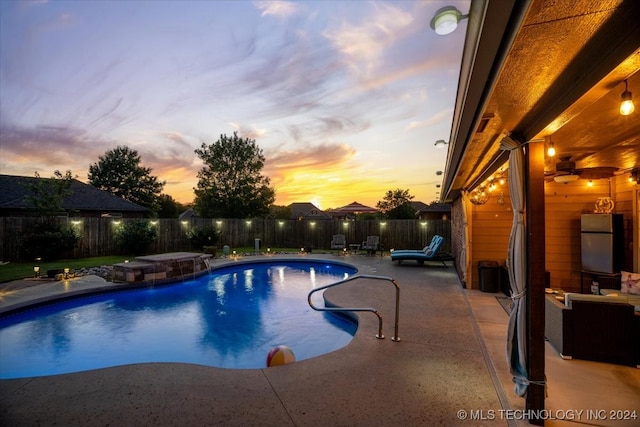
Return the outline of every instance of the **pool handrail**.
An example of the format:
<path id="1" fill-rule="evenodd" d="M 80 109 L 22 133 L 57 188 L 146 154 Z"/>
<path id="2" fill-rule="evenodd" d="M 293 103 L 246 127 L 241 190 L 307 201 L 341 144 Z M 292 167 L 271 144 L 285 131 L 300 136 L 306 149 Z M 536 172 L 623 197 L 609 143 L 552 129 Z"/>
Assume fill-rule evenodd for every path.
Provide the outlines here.
<path id="1" fill-rule="evenodd" d="M 332 311 L 336 312 L 341 311 L 351 311 L 355 312 L 362 311 L 366 311 L 374 313 L 378 318 L 379 324 L 378 333 L 375 338 L 384 339 L 384 336 L 382 332 L 383 320 L 378 310 L 371 308 L 352 308 L 324 307 L 322 308 L 314 306 L 311 300 L 311 296 L 316 292 L 347 283 L 359 279 L 368 279 L 388 281 L 394 285 L 396 289 L 395 314 L 394 336 L 390 339 L 395 342 L 399 342 L 400 338 L 398 337 L 399 317 L 399 311 L 400 289 L 398 284 L 395 279 L 386 276 L 364 275 L 354 275 L 338 282 L 316 288 L 309 292 L 308 297 L 308 303 L 311 308 L 317 311 Z"/>

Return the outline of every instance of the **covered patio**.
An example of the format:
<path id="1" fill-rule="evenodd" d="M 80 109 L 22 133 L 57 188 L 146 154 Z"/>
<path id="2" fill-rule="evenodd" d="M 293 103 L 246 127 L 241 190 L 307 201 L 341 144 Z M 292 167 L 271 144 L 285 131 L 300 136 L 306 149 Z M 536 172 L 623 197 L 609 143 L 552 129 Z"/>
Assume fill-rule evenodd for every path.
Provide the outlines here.
<path id="1" fill-rule="evenodd" d="M 548 2 L 542 0 L 494 2 L 474 0 L 471 5 L 453 126 L 448 144 L 447 164 L 443 176 L 441 200 L 452 204 L 454 253 L 460 278 L 470 290 L 479 288 L 478 264 L 485 260 L 494 260 L 506 265 L 511 290 L 522 309 L 522 318 L 513 321 L 519 355 L 512 368 L 517 391 L 524 396 L 527 409 L 545 409 L 545 387 L 553 380 L 545 361 L 545 287 L 551 287 L 566 292 L 579 292 L 583 289 L 584 269 L 581 264 L 580 219 L 582 214 L 594 212 L 602 199 L 612 203 L 614 213 L 624 215 L 625 229 L 623 270 L 638 272 L 640 253 L 638 169 L 640 165 L 640 123 L 637 112 L 621 111 L 621 103 L 632 95 L 627 93 L 640 86 L 640 28 L 635 22 L 640 14 L 640 2 L 619 0 L 606 1 Z M 539 419 L 531 422 L 541 425 L 545 420 Z"/>

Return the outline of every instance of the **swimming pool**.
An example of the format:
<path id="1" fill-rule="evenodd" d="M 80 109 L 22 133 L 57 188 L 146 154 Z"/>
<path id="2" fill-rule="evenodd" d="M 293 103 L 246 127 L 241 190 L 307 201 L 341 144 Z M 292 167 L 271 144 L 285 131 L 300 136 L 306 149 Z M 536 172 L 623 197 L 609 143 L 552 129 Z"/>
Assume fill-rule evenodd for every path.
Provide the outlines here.
<path id="1" fill-rule="evenodd" d="M 155 362 L 180 362 L 227 368 L 265 368 L 268 351 L 276 345 L 287 345 L 293 350 L 298 361 L 325 354 L 346 346 L 352 339 L 358 326 L 353 319 L 312 310 L 307 303 L 307 294 L 314 288 L 336 282 L 356 273 L 356 269 L 345 264 L 316 261 L 274 261 L 233 265 L 214 270 L 211 274 L 176 284 L 102 294 L 61 302 L 19 313 L 0 319 L 0 378 L 18 378 L 58 374 L 129 364 Z M 315 304 L 323 305 L 320 294 Z"/>

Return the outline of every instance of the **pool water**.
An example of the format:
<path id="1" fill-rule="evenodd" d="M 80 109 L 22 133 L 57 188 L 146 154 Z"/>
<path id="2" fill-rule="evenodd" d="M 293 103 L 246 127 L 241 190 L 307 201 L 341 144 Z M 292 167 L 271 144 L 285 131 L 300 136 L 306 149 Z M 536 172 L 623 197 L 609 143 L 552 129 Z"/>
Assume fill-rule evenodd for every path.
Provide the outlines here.
<path id="1" fill-rule="evenodd" d="M 355 273 L 355 269 L 345 265 L 320 262 L 278 262 L 235 265 L 189 281 L 158 287 L 108 293 L 62 302 L 16 314 L 0 319 L 0 378 L 17 378 L 59 374 L 129 364 L 155 362 L 180 362 L 227 368 L 265 368 L 268 351 L 278 345 L 287 345 L 292 349 L 298 361 L 328 353 L 348 345 L 358 327 L 353 319 L 311 309 L 307 302 L 307 295 L 312 289 L 341 280 Z M 320 291 L 313 298 L 314 305 L 323 306 L 322 296 Z"/>

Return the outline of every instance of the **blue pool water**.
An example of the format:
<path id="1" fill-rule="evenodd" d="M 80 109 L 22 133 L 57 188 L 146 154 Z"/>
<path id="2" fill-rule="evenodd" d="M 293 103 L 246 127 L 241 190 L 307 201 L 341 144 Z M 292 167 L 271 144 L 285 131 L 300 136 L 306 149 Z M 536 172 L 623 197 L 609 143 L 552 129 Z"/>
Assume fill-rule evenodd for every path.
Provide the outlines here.
<path id="1" fill-rule="evenodd" d="M 17 378 L 59 374 L 127 364 L 154 362 L 181 362 L 228 368 L 265 368 L 268 351 L 276 345 L 289 345 L 299 361 L 337 350 L 350 342 L 357 327 L 354 321 L 343 317 L 312 310 L 307 303 L 307 295 L 314 288 L 336 282 L 354 274 L 356 270 L 346 265 L 320 262 L 275 262 L 244 264 L 223 268 L 194 280 L 163 286 L 102 294 L 58 303 L 13 315 L 0 319 L 0 378 Z M 323 306 L 322 296 L 320 291 L 313 298 L 314 305 Z"/>

